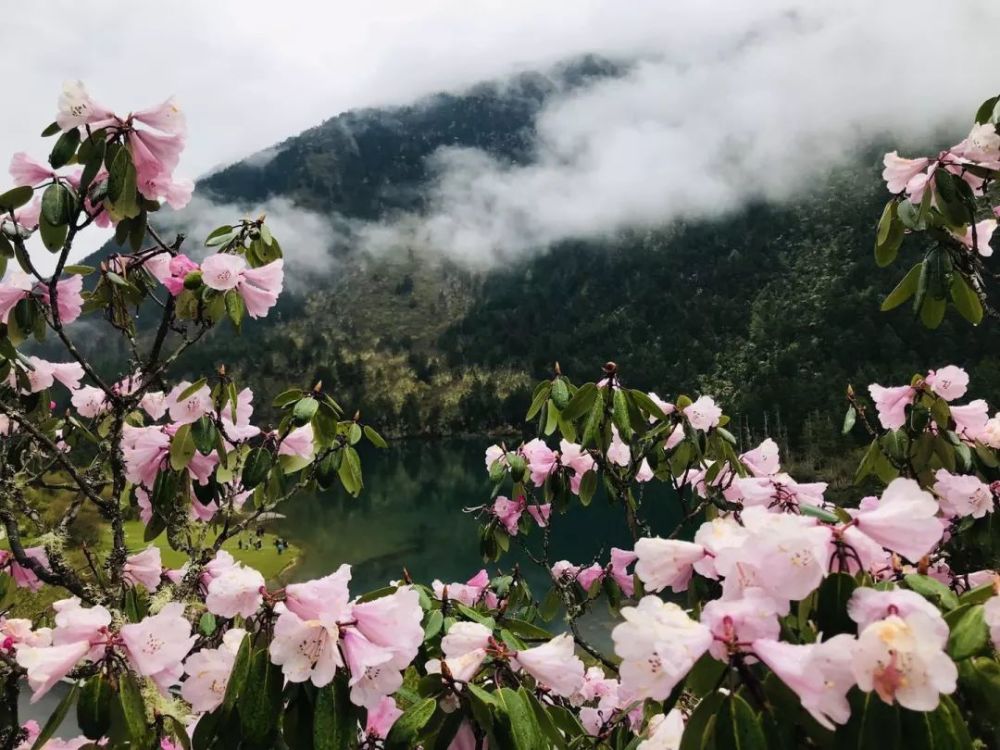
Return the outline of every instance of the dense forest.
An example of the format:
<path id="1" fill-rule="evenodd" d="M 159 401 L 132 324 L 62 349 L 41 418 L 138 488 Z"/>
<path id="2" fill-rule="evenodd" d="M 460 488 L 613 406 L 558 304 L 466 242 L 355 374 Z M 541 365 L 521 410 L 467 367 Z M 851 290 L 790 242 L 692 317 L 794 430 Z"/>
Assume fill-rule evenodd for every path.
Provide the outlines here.
<path id="1" fill-rule="evenodd" d="M 896 383 L 927 363 L 957 363 L 972 371 L 975 396 L 1000 389 L 997 327 L 979 331 L 947 318 L 939 331 L 919 335 L 907 308 L 880 314 L 878 304 L 902 273 L 899 267 L 877 271 L 871 261 L 873 229 L 886 197 L 881 178 L 881 150 L 874 144 L 789 205 L 757 204 L 720 218 L 541 248 L 532 258 L 489 271 L 474 271 L 444 259 L 431 248 L 410 247 L 375 258 L 331 237 L 328 267 L 296 267 L 295 246 L 284 247 L 293 274 L 308 274 L 309 286 L 294 286 L 270 318 L 245 330 L 236 347 L 224 336 L 185 364 L 193 371 L 221 363 L 242 372 L 268 394 L 291 382 L 309 386 L 318 381 L 394 435 L 475 432 L 519 425 L 527 407 L 532 381 L 551 373 L 555 361 L 577 381 L 598 377 L 605 360 L 616 360 L 629 383 L 673 395 L 679 391 L 712 393 L 739 416 L 740 438 L 769 433 L 818 450 L 837 434 L 846 384 Z M 249 159 L 213 173 L 198 183 L 199 196 L 248 209 L 277 196 L 337 221 L 386 219 L 401 210 L 421 210 L 430 178 L 425 159 L 444 146 L 473 146 L 512 163 L 530 161 L 534 119 L 549 97 L 597 76 L 617 76 L 624 66 L 590 57 L 545 74 L 528 74 L 454 94 L 442 94 L 406 107 L 345 113 Z"/>

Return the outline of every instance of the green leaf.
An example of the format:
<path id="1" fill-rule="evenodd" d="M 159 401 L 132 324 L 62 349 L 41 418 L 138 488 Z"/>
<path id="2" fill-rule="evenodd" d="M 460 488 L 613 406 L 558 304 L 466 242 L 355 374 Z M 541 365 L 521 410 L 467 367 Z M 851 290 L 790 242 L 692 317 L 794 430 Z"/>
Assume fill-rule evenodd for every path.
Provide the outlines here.
<path id="1" fill-rule="evenodd" d="M 80 689 L 78 683 L 74 683 L 70 689 L 63 697 L 45 724 L 33 745 L 31 750 L 41 750 L 54 735 L 65 718 L 78 696 Z"/>
<path id="2" fill-rule="evenodd" d="M 361 466 L 360 459 L 355 449 L 350 446 L 346 446 L 343 450 L 344 457 L 339 469 L 338 474 L 343 484 L 346 491 L 353 496 L 357 496 L 363 487 Z"/>
<path id="3" fill-rule="evenodd" d="M 719 692 L 715 692 L 703 698 L 697 705 L 685 725 L 680 744 L 680 750 L 703 750 L 703 739 L 706 739 L 706 734 L 714 727 L 710 727 L 710 720 L 714 718 L 726 696 Z M 723 750 L 721 746 L 717 750 Z"/>
<path id="4" fill-rule="evenodd" d="M 917 292 L 918 284 L 924 264 L 922 263 L 916 263 L 883 302 L 880 309 L 884 312 L 894 309 L 905 302 Z"/>
<path id="5" fill-rule="evenodd" d="M 57 122 L 53 122 L 46 127 L 41 133 L 41 137 L 46 138 L 61 132 L 61 128 Z"/>
<path id="6" fill-rule="evenodd" d="M 1000 97 L 995 96 L 984 101 L 977 111 L 975 118 L 976 124 L 983 124 L 995 121 L 995 114 L 998 101 L 1000 101 Z"/>
<path id="7" fill-rule="evenodd" d="M 114 692 L 108 678 L 101 672 L 86 680 L 81 690 L 77 704 L 77 722 L 82 732 L 88 739 L 97 740 L 102 738 L 108 733 L 111 721 L 111 703 Z"/>
<path id="8" fill-rule="evenodd" d="M 628 405 L 626 393 L 622 388 L 614 388 L 612 397 L 613 405 L 613 411 L 612 415 L 614 424 L 617 428 L 622 439 L 626 441 L 631 439 L 633 432 L 628 410 Z"/>
<path id="9" fill-rule="evenodd" d="M 374 429 L 368 425 L 365 425 L 363 429 L 365 435 L 371 444 L 378 448 L 387 448 L 388 445 L 384 438 Z"/>
<path id="10" fill-rule="evenodd" d="M 75 200 L 70 190 L 60 182 L 47 187 L 43 193 L 41 204 L 41 214 L 50 225 L 59 226 L 70 223 L 75 212 Z"/>
<path id="11" fill-rule="evenodd" d="M 258 486 L 266 477 L 272 467 L 273 461 L 271 453 L 263 448 L 259 447 L 252 450 L 246 459 L 243 471 L 241 477 L 242 485 L 245 490 L 249 490 Z"/>
<path id="12" fill-rule="evenodd" d="M 928 328 L 933 330 L 937 328 L 943 320 L 946 309 L 946 302 L 944 299 L 928 297 L 923 302 L 920 311 L 920 318 L 922 323 Z"/>
<path id="13" fill-rule="evenodd" d="M 954 661 L 961 661 L 977 654 L 984 650 L 990 639 L 990 632 L 985 620 L 983 604 L 965 605 L 953 611 L 948 615 L 959 614 L 958 618 L 949 618 L 950 634 L 948 642 L 948 652 Z M 958 619 L 954 623 L 951 619 Z"/>
<path id="14" fill-rule="evenodd" d="M 551 388 L 551 384 L 548 380 L 539 385 L 535 392 L 533 399 L 525 418 L 526 420 L 530 420 L 534 418 L 548 399 Z"/>
<path id="15" fill-rule="evenodd" d="M 171 467 L 176 471 L 182 471 L 188 466 L 196 451 L 196 445 L 192 433 L 191 424 L 185 424 L 178 428 L 170 444 L 169 454 Z"/>
<path id="16" fill-rule="evenodd" d="M 822 632 L 826 640 L 840 633 L 856 633 L 856 625 L 847 612 L 847 604 L 858 585 L 854 577 L 846 573 L 838 572 L 827 576 L 821 584 L 817 592 L 815 616 L 818 630 Z"/>
<path id="17" fill-rule="evenodd" d="M 252 655 L 252 639 L 245 636 L 238 650 L 226 689 L 223 701 L 223 706 L 226 711 L 230 711 L 237 703 L 243 692 L 249 677 Z"/>
<path id="18" fill-rule="evenodd" d="M 588 470 L 582 477 L 580 485 L 579 497 L 581 504 L 585 507 L 589 505 L 598 487 L 598 477 L 596 471 L 592 470 Z"/>
<path id="19" fill-rule="evenodd" d="M 14 210 L 26 204 L 32 199 L 34 192 L 33 188 L 29 186 L 19 186 L 0 194 L 0 211 L 6 213 Z"/>
<path id="20" fill-rule="evenodd" d="M 889 706 L 880 699 L 875 692 L 863 693 L 855 689 L 850 692 L 851 715 L 849 722 L 838 730 L 834 747 L 838 750 L 900 750 L 900 710 L 895 706 Z M 917 747 L 926 748 L 934 747 L 928 743 Z"/>
<path id="21" fill-rule="evenodd" d="M 224 296 L 227 314 L 234 327 L 238 330 L 241 325 L 246 309 L 244 300 L 236 290 L 228 290 Z"/>
<path id="22" fill-rule="evenodd" d="M 69 228 L 67 224 L 55 225 L 48 222 L 44 216 L 39 217 L 39 224 L 38 231 L 45 247 L 51 252 L 56 252 L 61 250 L 68 234 Z"/>
<path id="23" fill-rule="evenodd" d="M 292 413 L 292 418 L 294 423 L 299 426 L 304 425 L 311 421 L 319 407 L 319 402 L 311 396 L 307 396 L 296 403 Z"/>
<path id="24" fill-rule="evenodd" d="M 574 421 L 587 412 L 591 407 L 598 394 L 599 390 L 594 383 L 585 383 L 577 389 L 562 412 L 562 418 L 567 421 Z"/>
<path id="25" fill-rule="evenodd" d="M 385 741 L 385 750 L 411 750 L 420 744 L 419 740 L 421 731 L 429 722 L 437 707 L 437 702 L 435 698 L 431 697 L 413 705 L 400 716 L 393 725 Z"/>
<path id="26" fill-rule="evenodd" d="M 236 237 L 235 229 L 229 225 L 223 225 L 212 231 L 207 237 L 204 244 L 209 247 L 224 245 Z"/>
<path id="27" fill-rule="evenodd" d="M 497 731 L 501 746 L 513 750 L 543 750 L 548 747 L 534 712 L 522 694 L 510 688 L 504 687 L 497 692 L 498 703 L 495 708 L 499 722 Z"/>
<path id="28" fill-rule="evenodd" d="M 252 654 L 248 676 L 238 707 L 243 739 L 253 745 L 268 746 L 277 730 L 281 706 L 281 699 L 284 680 L 280 667 L 271 662 L 268 651 L 265 646 Z"/>
<path id="29" fill-rule="evenodd" d="M 118 702 L 125 724 L 126 730 L 134 745 L 143 748 L 148 746 L 150 741 L 150 728 L 148 724 L 144 701 L 139 687 L 134 676 L 130 671 L 120 675 L 118 689 Z"/>
<path id="30" fill-rule="evenodd" d="M 552 382 L 550 397 L 560 411 L 566 407 L 570 401 L 570 393 L 565 379 L 561 377 L 557 377 Z"/>
<path id="31" fill-rule="evenodd" d="M 716 717 L 714 728 L 715 747 L 719 749 L 734 750 L 767 750 L 767 745 L 761 724 L 753 710 L 739 694 L 731 694 L 722 704 Z"/>
<path id="32" fill-rule="evenodd" d="M 980 298 L 970 286 L 962 273 L 953 273 L 950 290 L 951 298 L 958 312 L 967 320 L 974 325 L 978 325 L 983 320 L 984 309 Z"/>
<path id="33" fill-rule="evenodd" d="M 200 378 L 182 391 L 177 398 L 178 402 L 186 400 L 202 389 L 207 383 L 207 378 Z"/>
<path id="34" fill-rule="evenodd" d="M 210 612 L 205 612 L 199 619 L 198 629 L 200 633 L 207 636 L 211 636 L 217 629 L 217 623 L 215 615 Z"/>
<path id="35" fill-rule="evenodd" d="M 314 719 L 313 745 L 316 750 L 348 750 L 357 735 L 357 724 L 356 711 L 350 701 L 350 692 L 346 682 L 346 674 L 341 670 L 333 682 L 317 691 Z"/>
<path id="36" fill-rule="evenodd" d="M 210 453 L 216 448 L 217 428 L 211 417 L 206 414 L 201 417 L 191 425 L 191 432 L 195 446 L 201 454 L 206 455 Z"/>
<path id="37" fill-rule="evenodd" d="M 905 233 L 904 226 L 897 216 L 898 201 L 894 199 L 887 203 L 884 210 L 877 229 L 875 247 L 876 264 L 881 267 L 885 267 L 891 264 L 896 258 Z"/>
<path id="38" fill-rule="evenodd" d="M 81 140 L 80 132 L 78 128 L 73 128 L 64 132 L 57 140 L 48 158 L 49 162 L 53 169 L 58 169 L 70 162 L 76 152 Z"/>
<path id="39" fill-rule="evenodd" d="M 910 574 L 904 577 L 905 584 L 909 588 L 943 609 L 950 610 L 957 608 L 959 604 L 957 595 L 944 584 L 926 575 Z"/>
<path id="40" fill-rule="evenodd" d="M 963 190 L 958 183 L 962 181 L 960 177 L 942 169 L 938 169 L 934 175 L 935 196 L 937 208 L 949 225 L 959 227 L 967 224 L 972 216 L 969 209 L 963 201 Z"/>

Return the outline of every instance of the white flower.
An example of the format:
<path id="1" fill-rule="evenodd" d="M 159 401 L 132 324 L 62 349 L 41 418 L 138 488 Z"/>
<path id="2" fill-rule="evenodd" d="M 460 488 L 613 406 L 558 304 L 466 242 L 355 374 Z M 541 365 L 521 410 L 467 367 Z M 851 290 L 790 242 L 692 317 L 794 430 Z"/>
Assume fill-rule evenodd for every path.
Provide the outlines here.
<path id="1" fill-rule="evenodd" d="M 664 700 L 680 680 L 684 678 L 695 662 L 705 653 L 712 641 L 712 634 L 706 626 L 692 619 L 677 604 L 664 602 L 655 596 L 645 596 L 636 607 L 625 607 L 620 611 L 625 621 L 616 626 L 612 632 L 616 655 L 622 658 L 620 673 L 623 696 L 628 699 L 652 698 L 656 700 Z"/>

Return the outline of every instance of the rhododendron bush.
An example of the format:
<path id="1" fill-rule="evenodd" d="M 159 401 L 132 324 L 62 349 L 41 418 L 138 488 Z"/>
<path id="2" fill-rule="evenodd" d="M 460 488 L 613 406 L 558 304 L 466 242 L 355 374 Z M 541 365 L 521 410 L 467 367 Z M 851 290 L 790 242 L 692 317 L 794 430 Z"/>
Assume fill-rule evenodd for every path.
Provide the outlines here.
<path id="1" fill-rule="evenodd" d="M 628 377 L 609 361 L 600 380 L 577 385 L 559 371 L 537 387 L 528 415 L 539 437 L 489 446 L 484 462 L 495 491 L 476 506 L 485 568 L 458 582 L 416 582 L 406 572 L 372 593 L 353 589 L 350 565 L 280 589 L 223 548 L 225 542 L 265 521 L 303 489 L 363 491 L 358 442 L 386 443 L 318 385 L 302 384 L 272 399 L 273 425 L 254 418 L 258 396 L 221 368 L 194 381 L 175 379 L 178 359 L 210 330 L 232 336 L 273 309 L 283 285 L 283 252 L 262 216 L 219 227 L 190 258 L 182 236 L 162 237 L 149 222 L 163 203 L 183 208 L 193 185 L 174 174 L 186 139 L 184 115 L 173 100 L 123 116 L 98 105 L 80 84 L 68 84 L 61 97 L 47 164 L 20 153 L 10 163 L 14 187 L 0 195 L 0 323 L 0 524 L 0 587 L 52 604 L 30 619 L 16 609 L 0 616 L 0 748 L 121 747 L 146 748 L 638 748 L 963 748 L 1000 746 L 1000 532 L 992 526 L 1000 484 L 1000 419 L 982 399 L 968 399 L 969 378 L 961 367 L 943 362 L 905 382 L 848 389 L 844 431 L 865 439 L 850 501 L 833 503 L 823 482 L 799 482 L 787 473 L 773 439 L 740 453 L 722 407 L 709 395 L 665 397 L 628 387 Z M 968 139 L 931 159 L 886 155 L 885 180 L 893 196 L 876 231 L 876 261 L 885 266 L 911 245 L 924 254 L 884 304 L 888 309 L 914 297 L 914 312 L 933 328 L 950 305 L 976 325 L 990 309 L 984 282 L 994 227 L 993 182 L 1000 165 L 996 98 L 983 105 Z M 552 549 L 567 511 L 582 512 L 598 497 L 618 508 L 632 543 L 586 560 L 554 560 Z M 113 378 L 80 354 L 78 319 L 101 322 L 123 340 L 128 360 Z M 119 251 L 92 268 L 67 263 L 76 235 L 92 224 L 114 226 Z M 100 517 L 108 546 L 75 548 L 73 534 L 86 512 Z M 48 721 L 28 720 L 18 706 L 22 691 L 34 702 L 52 692 L 59 704 Z M 580 619 L 597 608 L 611 608 L 610 638 L 585 637 Z M 513 545 L 550 581 L 539 590 L 506 557 Z M 651 498 L 676 505 L 674 528 L 655 527 Z M 159 544 L 166 544 L 187 559 L 177 570 L 164 567 Z M 48 338 L 65 353 L 58 362 L 40 357 L 36 341 Z M 54 737 L 68 716 L 83 734 L 73 740 Z M 138 519 L 145 531 L 142 541 L 126 535 L 126 523 Z"/>

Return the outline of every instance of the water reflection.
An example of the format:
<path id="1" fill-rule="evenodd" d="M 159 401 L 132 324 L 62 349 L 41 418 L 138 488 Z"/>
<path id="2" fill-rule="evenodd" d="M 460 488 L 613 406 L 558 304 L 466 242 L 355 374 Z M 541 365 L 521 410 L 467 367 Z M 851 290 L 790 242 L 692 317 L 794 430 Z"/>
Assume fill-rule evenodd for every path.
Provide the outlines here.
<path id="1" fill-rule="evenodd" d="M 483 455 L 487 438 L 437 441 L 403 441 L 381 452 L 369 447 L 361 451 L 366 485 L 362 496 L 356 499 L 336 492 L 299 497 L 283 509 L 287 517 L 278 528 L 304 552 L 291 578 L 298 581 L 326 574 L 345 561 L 353 564 L 353 591 L 363 591 L 384 585 L 388 580 L 400 578 L 404 565 L 416 580 L 427 583 L 436 577 L 446 581 L 465 580 L 483 565 L 478 551 L 477 520 L 462 508 L 481 505 L 490 501 L 491 486 L 485 469 Z M 553 519 L 552 560 L 589 561 L 601 552 L 605 562 L 611 546 L 632 547 L 622 513 L 599 493 L 588 508 L 576 507 Z M 681 517 L 674 496 L 658 484 L 645 490 L 644 506 L 655 529 L 664 530 Z M 548 578 L 514 546 L 498 565 L 508 570 L 516 561 L 540 593 Z M 528 536 L 528 544 L 540 544 L 538 532 Z"/>

